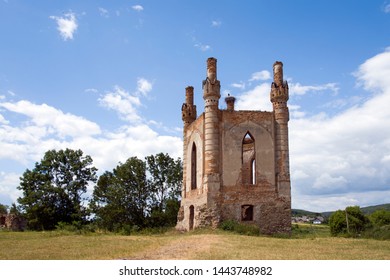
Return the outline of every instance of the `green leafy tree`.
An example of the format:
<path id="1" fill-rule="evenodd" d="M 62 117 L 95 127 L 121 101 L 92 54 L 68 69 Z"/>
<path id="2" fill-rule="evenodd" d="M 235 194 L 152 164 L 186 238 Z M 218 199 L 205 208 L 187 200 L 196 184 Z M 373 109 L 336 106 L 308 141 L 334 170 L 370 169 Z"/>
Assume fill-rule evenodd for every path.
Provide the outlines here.
<path id="1" fill-rule="evenodd" d="M 182 163 L 180 159 L 177 159 L 176 161 L 167 154 L 159 153 L 160 154 L 153 155 L 146 157 L 147 169 L 150 175 L 149 184 L 150 182 L 153 192 L 153 200 L 154 206 L 158 208 L 159 211 L 165 211 L 166 209 L 168 200 L 177 200 L 180 196 L 183 172 L 182 169 Z"/>
<path id="2" fill-rule="evenodd" d="M 79 222 L 85 222 L 88 213 L 83 203 L 86 199 L 82 195 L 86 193 L 88 184 L 96 182 L 97 178 L 96 173 L 97 169 L 92 166 L 92 159 L 89 155 L 83 156 L 82 150 L 74 150 L 68 149 L 58 151 L 54 150 L 50 150 L 46 152 L 41 162 L 35 164 L 34 170 L 26 170 L 20 180 L 19 190 L 23 192 L 23 196 L 17 199 L 21 210 L 28 222 L 29 228 L 38 230 L 45 229 L 45 230 L 54 229 L 59 222 L 66 223 Z"/>
<path id="3" fill-rule="evenodd" d="M 125 226 L 134 226 L 143 227 L 145 226 L 147 214 L 149 210 L 148 205 L 151 190 L 146 178 L 146 163 L 136 157 L 131 157 L 125 163 L 121 163 L 111 172 L 106 172 L 100 176 L 93 192 L 93 196 L 90 205 L 93 212 L 96 216 L 96 221 L 98 225 L 109 230 L 117 230 Z"/>
<path id="4" fill-rule="evenodd" d="M 179 201 L 181 189 L 183 172 L 182 169 L 182 163 L 180 159 L 175 160 L 167 154 L 160 153 L 146 157 L 147 169 L 150 175 L 149 184 L 151 184 L 152 192 L 152 208 L 149 221 L 151 227 L 155 227 L 172 226 L 176 224 L 177 219 L 177 215 L 180 205 Z"/>
<path id="5" fill-rule="evenodd" d="M 7 214 L 8 212 L 8 206 L 1 204 L 0 205 L 0 214 Z"/>
<path id="6" fill-rule="evenodd" d="M 339 210 L 333 213 L 329 218 L 329 223 L 331 234 L 334 236 L 342 234 L 348 234 L 346 235 L 356 236 L 363 232 L 369 225 L 370 223 L 367 217 L 364 215 L 359 206 L 350 206 L 343 210 Z"/>
<path id="7" fill-rule="evenodd" d="M 376 211 L 370 215 L 370 219 L 374 225 L 379 227 L 387 225 L 390 225 L 390 211 L 388 211 L 381 209 L 383 210 L 378 210 Z"/>
<path id="8" fill-rule="evenodd" d="M 14 203 L 12 203 L 12 205 L 9 210 L 9 213 L 17 216 L 22 216 L 20 208 L 20 206 L 18 206 Z"/>
<path id="9" fill-rule="evenodd" d="M 160 153 L 154 156 L 147 156 L 144 161 L 134 157 L 129 158 L 124 164 L 120 163 L 112 172 L 106 172 L 101 175 L 94 190 L 90 206 L 95 215 L 95 219 L 99 226 L 107 229 L 116 231 L 125 227 L 135 227 L 139 228 L 150 227 L 171 226 L 176 223 L 177 213 L 180 206 L 179 200 L 182 175 L 182 164 L 180 159 L 176 160 L 172 159 L 169 155 Z"/>

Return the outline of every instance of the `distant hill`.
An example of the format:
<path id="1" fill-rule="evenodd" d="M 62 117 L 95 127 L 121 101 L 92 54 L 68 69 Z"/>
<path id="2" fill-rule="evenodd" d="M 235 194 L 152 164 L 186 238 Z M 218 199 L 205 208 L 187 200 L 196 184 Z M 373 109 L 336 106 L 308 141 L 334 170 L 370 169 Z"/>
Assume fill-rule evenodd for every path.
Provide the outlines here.
<path id="1" fill-rule="evenodd" d="M 298 209 L 292 209 L 292 215 L 293 217 L 302 216 L 314 217 L 318 216 L 329 217 L 334 211 L 321 212 L 321 213 Z M 390 211 L 390 202 L 386 204 L 377 205 L 373 206 L 361 207 L 362 212 L 367 215 L 368 215 L 376 211 L 381 209 L 385 210 Z"/>
<path id="2" fill-rule="evenodd" d="M 300 209 L 294 209 L 290 210 L 292 211 L 292 216 L 295 217 L 305 216 L 312 217 L 316 217 L 322 215 L 322 213 L 314 212 L 309 211 Z"/>
<path id="3" fill-rule="evenodd" d="M 388 204 L 383 204 L 374 206 L 362 207 L 361 209 L 364 214 L 370 214 L 378 210 L 385 210 L 390 211 L 390 203 L 386 203 Z"/>

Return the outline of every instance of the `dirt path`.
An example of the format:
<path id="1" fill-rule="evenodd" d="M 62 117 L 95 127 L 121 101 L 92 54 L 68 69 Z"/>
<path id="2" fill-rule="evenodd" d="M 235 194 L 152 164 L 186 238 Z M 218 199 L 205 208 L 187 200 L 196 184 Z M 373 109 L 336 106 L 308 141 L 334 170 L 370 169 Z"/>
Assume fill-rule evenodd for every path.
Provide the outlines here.
<path id="1" fill-rule="evenodd" d="M 175 240 L 167 244 L 155 249 L 145 251 L 135 256 L 127 258 L 125 259 L 142 260 L 184 260 L 193 259 L 197 256 L 201 256 L 202 253 L 209 254 L 212 246 L 217 244 L 222 241 L 222 237 L 215 235 L 200 235 L 198 236 L 192 236 L 188 238 L 175 239 Z"/>

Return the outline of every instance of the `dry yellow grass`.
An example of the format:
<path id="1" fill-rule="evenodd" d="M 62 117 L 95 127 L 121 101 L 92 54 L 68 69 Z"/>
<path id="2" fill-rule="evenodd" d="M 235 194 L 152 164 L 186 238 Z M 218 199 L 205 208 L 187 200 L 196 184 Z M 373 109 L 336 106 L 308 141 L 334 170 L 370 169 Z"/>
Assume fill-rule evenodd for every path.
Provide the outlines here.
<path id="1" fill-rule="evenodd" d="M 81 235 L 57 232 L 0 232 L 0 259 L 31 259 L 35 260 L 56 259 L 66 260 L 70 259 L 77 260 L 88 259 L 92 260 L 107 259 L 174 259 L 221 260 L 233 259 L 238 260 L 254 260 L 258 259 L 279 260 L 312 260 L 316 259 L 327 260 L 349 260 L 356 259 L 361 260 L 372 259 L 379 260 L 390 260 L 390 241 L 383 241 L 367 239 L 336 238 L 330 236 L 323 231 L 315 232 L 302 236 L 295 236 L 291 238 L 259 237 L 245 236 L 218 231 L 202 231 L 200 232 L 180 234 L 174 232 L 148 236 L 125 236 L 109 234 L 97 234 Z"/>

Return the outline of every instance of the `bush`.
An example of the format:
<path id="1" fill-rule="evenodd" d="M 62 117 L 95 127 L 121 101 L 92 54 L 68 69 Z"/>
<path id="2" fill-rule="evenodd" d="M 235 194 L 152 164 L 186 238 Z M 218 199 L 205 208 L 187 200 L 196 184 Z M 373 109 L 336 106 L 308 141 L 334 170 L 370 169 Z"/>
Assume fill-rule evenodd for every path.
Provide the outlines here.
<path id="1" fill-rule="evenodd" d="M 260 230 L 258 226 L 254 225 L 247 224 L 243 224 L 233 220 L 226 220 L 219 225 L 222 230 L 235 232 L 244 235 L 254 236 L 258 236 L 260 234 Z"/>
<path id="2" fill-rule="evenodd" d="M 390 225 L 390 211 L 388 211 L 381 209 L 383 210 L 378 210 L 371 214 L 369 218 L 374 225 L 379 227 L 387 225 Z"/>
<path id="3" fill-rule="evenodd" d="M 79 234 L 95 232 L 97 229 L 96 225 L 92 223 L 86 224 L 76 221 L 75 221 L 71 223 L 59 222 L 56 226 L 56 230 L 59 231 L 70 232 Z"/>
<path id="4" fill-rule="evenodd" d="M 380 226 L 382 227 L 375 226 L 373 227 L 364 232 L 363 237 L 366 238 L 370 238 L 380 240 L 390 240 L 390 225 Z"/>

